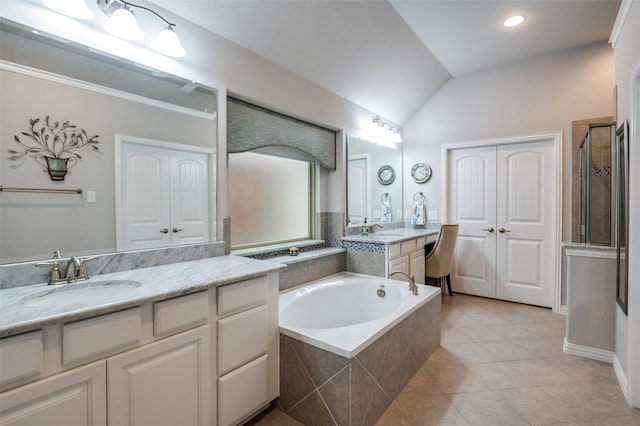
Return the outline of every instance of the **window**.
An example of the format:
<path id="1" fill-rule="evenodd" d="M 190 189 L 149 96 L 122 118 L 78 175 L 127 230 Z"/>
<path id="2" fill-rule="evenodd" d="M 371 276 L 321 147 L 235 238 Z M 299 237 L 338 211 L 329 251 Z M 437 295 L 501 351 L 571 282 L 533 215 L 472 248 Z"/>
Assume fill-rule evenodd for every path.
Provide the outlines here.
<path id="1" fill-rule="evenodd" d="M 229 153 L 229 211 L 231 218 L 231 249 L 238 249 L 312 239 L 313 226 L 313 196 L 315 163 L 309 161 L 287 158 L 255 152 Z"/>

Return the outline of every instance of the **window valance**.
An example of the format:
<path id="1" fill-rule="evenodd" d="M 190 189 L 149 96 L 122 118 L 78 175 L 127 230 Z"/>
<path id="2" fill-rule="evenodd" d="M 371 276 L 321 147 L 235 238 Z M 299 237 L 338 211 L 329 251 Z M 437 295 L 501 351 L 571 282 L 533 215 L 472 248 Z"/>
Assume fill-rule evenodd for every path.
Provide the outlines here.
<path id="1" fill-rule="evenodd" d="M 320 163 L 324 167 L 335 170 L 336 166 L 336 132 L 319 126 L 296 119 L 228 96 L 227 101 L 227 152 L 235 153 L 268 147 L 288 147 L 297 149 L 309 155 Z"/>

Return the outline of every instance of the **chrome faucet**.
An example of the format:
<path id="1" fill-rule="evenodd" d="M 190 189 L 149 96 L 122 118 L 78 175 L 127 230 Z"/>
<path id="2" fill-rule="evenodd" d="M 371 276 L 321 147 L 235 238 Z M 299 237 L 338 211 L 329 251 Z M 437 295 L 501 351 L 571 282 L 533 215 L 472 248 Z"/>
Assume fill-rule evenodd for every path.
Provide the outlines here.
<path id="1" fill-rule="evenodd" d="M 409 281 L 409 290 L 412 294 L 417 296 L 418 294 L 418 288 L 415 282 L 415 277 L 401 271 L 397 271 L 390 273 L 390 277 L 396 274 L 401 274 L 407 277 Z"/>
<path id="2" fill-rule="evenodd" d="M 52 261 L 36 263 L 35 266 L 40 267 L 51 267 L 51 273 L 49 279 L 48 284 L 58 284 L 66 282 L 69 283 L 81 280 L 89 279 L 85 264 L 90 261 L 97 260 L 96 256 L 80 258 L 73 256 L 67 260 L 66 271 L 64 278 L 60 273 L 60 263 L 62 260 L 59 250 L 54 250 Z"/>
<path id="3" fill-rule="evenodd" d="M 374 224 L 370 226 L 369 231 L 370 233 L 374 233 L 374 230 L 376 226 L 380 228 L 381 229 L 383 228 L 382 225 L 378 224 Z"/>

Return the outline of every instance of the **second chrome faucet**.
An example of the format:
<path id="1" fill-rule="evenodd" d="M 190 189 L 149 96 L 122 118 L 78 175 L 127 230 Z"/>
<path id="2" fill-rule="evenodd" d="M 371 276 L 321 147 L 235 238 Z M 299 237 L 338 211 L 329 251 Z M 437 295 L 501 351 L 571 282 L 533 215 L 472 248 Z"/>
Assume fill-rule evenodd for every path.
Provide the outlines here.
<path id="1" fill-rule="evenodd" d="M 390 277 L 396 274 L 401 274 L 407 277 L 409 281 L 409 291 L 414 295 L 418 295 L 418 288 L 415 282 L 415 277 L 404 272 L 400 271 L 390 272 L 389 277 Z"/>

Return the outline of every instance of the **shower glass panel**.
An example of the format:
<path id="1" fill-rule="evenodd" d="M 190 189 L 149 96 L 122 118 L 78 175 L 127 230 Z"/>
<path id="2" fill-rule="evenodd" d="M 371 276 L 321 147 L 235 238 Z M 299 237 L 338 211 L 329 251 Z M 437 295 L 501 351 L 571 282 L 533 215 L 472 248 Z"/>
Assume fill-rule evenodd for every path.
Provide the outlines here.
<path id="1" fill-rule="evenodd" d="M 597 123 L 590 124 L 579 151 L 579 163 L 578 175 L 581 190 L 580 241 L 588 244 L 610 246 L 614 245 L 614 218 L 612 213 L 615 209 L 615 173 L 612 173 L 615 154 L 615 123 Z"/>

